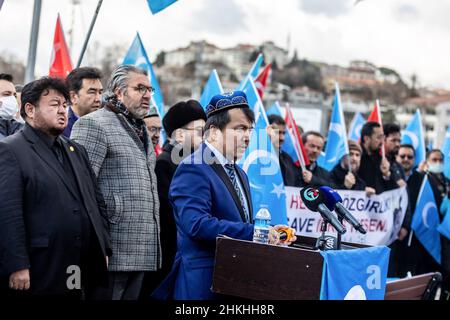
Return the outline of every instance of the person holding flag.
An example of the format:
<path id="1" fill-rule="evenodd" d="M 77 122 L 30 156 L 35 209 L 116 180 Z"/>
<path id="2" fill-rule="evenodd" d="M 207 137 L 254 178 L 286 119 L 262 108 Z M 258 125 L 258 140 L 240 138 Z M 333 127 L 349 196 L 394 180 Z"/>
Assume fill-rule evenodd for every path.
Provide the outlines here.
<path id="1" fill-rule="evenodd" d="M 444 236 L 434 235 L 432 243 L 426 242 L 429 237 L 424 236 L 425 231 L 432 232 L 428 229 L 431 225 L 431 208 L 435 208 L 435 216 L 432 217 L 436 225 L 442 220 L 444 212 L 439 213 L 439 209 L 444 201 L 450 195 L 445 191 L 449 192 L 450 188 L 448 179 L 443 178 L 440 173 L 433 172 L 435 166 L 439 167 L 442 162 L 442 154 L 440 150 L 436 149 L 429 151 L 426 156 L 426 161 L 422 163 L 416 170 L 413 170 L 415 159 L 415 148 L 411 145 L 405 144 L 400 147 L 397 159 L 402 165 L 406 172 L 409 201 L 412 217 L 406 217 L 411 223 L 407 246 L 404 253 L 399 255 L 400 263 L 400 268 L 396 276 L 406 276 L 406 271 L 410 271 L 415 275 L 437 271 L 443 272 L 444 278 L 444 288 L 448 291 L 450 287 L 449 270 L 449 240 Z M 442 247 L 438 250 L 434 247 Z M 425 187 L 423 182 L 426 178 Z M 423 206 L 428 203 L 427 207 Z M 439 264 L 437 260 L 439 256 Z M 429 167 L 432 168 L 430 172 Z"/>
<path id="2" fill-rule="evenodd" d="M 333 183 L 337 189 L 346 190 L 358 190 L 365 191 L 368 196 L 375 194 L 374 188 L 366 187 L 366 182 L 359 177 L 358 172 L 361 163 L 361 159 L 362 151 L 361 147 L 356 141 L 349 140 L 348 143 L 349 151 L 349 155 L 343 156 L 338 164 L 334 168 L 330 173 L 330 177 Z M 350 163 L 351 170 L 349 170 L 349 161 Z"/>
<path id="3" fill-rule="evenodd" d="M 394 123 L 387 123 L 383 125 L 384 141 L 384 145 L 383 145 L 386 157 L 389 162 L 390 166 L 390 170 L 392 175 L 392 179 L 394 179 L 399 187 L 403 187 L 406 186 L 406 177 L 404 171 L 402 167 L 396 160 L 396 156 L 398 152 L 400 146 L 401 138 L 400 126 Z"/>
<path id="4" fill-rule="evenodd" d="M 382 126 L 377 122 L 369 121 L 364 124 L 361 131 L 361 146 L 363 151 L 361 159 L 361 165 L 358 172 L 359 176 L 365 181 L 367 186 L 375 189 L 377 195 L 387 190 L 394 189 L 398 187 L 391 174 L 389 161 L 385 157 L 380 154 L 382 149 L 384 150 L 383 146 L 384 136 Z"/>
<path id="5" fill-rule="evenodd" d="M 427 173 L 436 203 L 436 207 L 438 208 L 440 220 L 442 220 L 445 213 L 439 210 L 442 204 L 446 198 L 450 197 L 450 180 L 443 174 L 444 170 L 444 155 L 440 149 L 432 149 L 426 155 L 426 163 L 422 167 Z M 444 279 L 445 287 L 447 291 L 450 291 L 450 240 L 442 235 L 441 237 L 441 245 L 442 247 L 441 262 Z"/>
<path id="6" fill-rule="evenodd" d="M 417 257 L 420 255 L 417 246 L 418 241 L 411 232 L 411 225 L 412 213 L 414 213 L 421 186 L 425 175 L 414 168 L 415 158 L 415 149 L 413 145 L 407 144 L 402 144 L 399 148 L 396 160 L 402 167 L 405 173 L 405 181 L 407 182 L 408 200 L 408 209 L 406 212 L 402 226 L 402 230 L 400 230 L 398 249 L 394 249 L 391 253 L 392 258 L 389 269 L 389 277 L 405 277 L 408 271 L 415 275 L 416 273 Z M 406 238 L 402 237 L 406 234 Z M 397 250 L 397 254 L 395 254 L 395 250 Z"/>
<path id="7" fill-rule="evenodd" d="M 325 139 L 319 132 L 313 131 L 307 131 L 302 136 L 302 141 L 308 157 L 310 164 L 306 166 L 306 170 L 302 171 L 302 179 L 305 184 L 310 184 L 316 186 L 328 186 L 334 188 L 336 188 L 330 178 L 330 172 L 318 165 L 317 161 L 324 147 Z"/>
<path id="8" fill-rule="evenodd" d="M 426 153 L 426 163 L 420 166 L 418 170 L 425 170 L 425 177 L 420 190 L 416 207 L 412 220 L 412 227 L 414 234 L 412 245 L 416 248 L 417 255 L 416 264 L 416 273 L 419 274 L 429 272 L 438 271 L 442 273 L 443 277 L 443 286 L 444 296 L 449 297 L 450 293 L 450 241 L 442 232 L 443 225 L 441 223 L 445 212 L 441 212 L 440 209 L 446 209 L 442 204 L 447 201 L 450 194 L 450 181 L 443 174 L 443 153 L 438 149 L 434 149 Z"/>

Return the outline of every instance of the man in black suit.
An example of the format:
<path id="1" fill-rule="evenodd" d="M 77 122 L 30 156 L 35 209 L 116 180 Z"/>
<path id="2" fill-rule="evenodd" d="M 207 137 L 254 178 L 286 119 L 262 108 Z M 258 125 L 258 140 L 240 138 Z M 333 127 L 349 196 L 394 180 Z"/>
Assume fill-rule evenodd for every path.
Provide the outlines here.
<path id="1" fill-rule="evenodd" d="M 361 164 L 358 173 L 360 177 L 364 180 L 367 186 L 375 189 L 377 195 L 386 191 L 398 188 L 396 180 L 390 169 L 390 163 L 387 158 L 381 155 L 380 151 L 383 146 L 384 136 L 383 129 L 379 123 L 375 122 L 366 122 L 361 129 L 361 139 L 360 143 L 362 148 Z"/>
<path id="2" fill-rule="evenodd" d="M 323 168 L 318 165 L 317 161 L 324 147 L 325 139 L 321 133 L 314 131 L 307 131 L 302 136 L 302 141 L 306 151 L 308 157 L 310 161 L 310 165 L 306 167 L 305 171 L 301 173 L 302 178 L 303 182 L 302 186 L 306 185 L 323 186 L 335 187 L 330 177 L 330 172 Z"/>
<path id="3" fill-rule="evenodd" d="M 67 102 L 70 96 L 62 80 L 46 77 L 27 84 L 23 89 L 21 115 L 26 121 L 23 131 L 9 137 L 0 142 L 0 292 L 9 296 L 21 297 L 30 296 L 60 296 L 79 299 L 85 292 L 85 297 L 89 299 L 89 291 L 105 280 L 108 258 L 111 254 L 106 208 L 89 163 L 88 157 L 83 147 L 60 135 L 67 124 Z"/>

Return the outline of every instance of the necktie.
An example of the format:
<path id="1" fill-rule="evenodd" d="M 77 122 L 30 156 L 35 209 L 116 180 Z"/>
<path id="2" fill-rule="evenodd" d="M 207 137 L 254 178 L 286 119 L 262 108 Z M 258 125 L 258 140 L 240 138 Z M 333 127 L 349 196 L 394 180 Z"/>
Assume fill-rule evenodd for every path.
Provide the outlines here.
<path id="1" fill-rule="evenodd" d="M 225 164 L 225 167 L 228 175 L 239 198 L 240 200 L 241 205 L 243 209 L 247 223 L 249 220 L 249 215 L 246 208 L 244 196 L 241 191 L 239 187 L 236 175 L 235 169 L 233 164 Z"/>

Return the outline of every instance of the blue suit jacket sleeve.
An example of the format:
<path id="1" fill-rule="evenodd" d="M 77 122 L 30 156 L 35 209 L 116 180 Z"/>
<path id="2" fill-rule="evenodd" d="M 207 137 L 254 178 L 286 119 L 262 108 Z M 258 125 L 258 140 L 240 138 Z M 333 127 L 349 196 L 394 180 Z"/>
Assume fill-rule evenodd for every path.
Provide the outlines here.
<path id="1" fill-rule="evenodd" d="M 172 182 L 170 190 L 170 199 L 173 206 L 178 228 L 190 237 L 196 240 L 211 241 L 215 241 L 217 236 L 221 234 L 238 239 L 247 240 L 251 240 L 253 235 L 253 225 L 236 219 L 234 215 L 231 214 L 231 210 L 235 210 L 232 203 L 216 203 L 216 207 L 220 205 L 222 213 L 212 212 L 213 208 L 212 197 L 217 202 L 223 201 L 223 195 L 215 195 L 213 192 L 210 179 L 205 172 L 203 165 L 189 164 L 183 164 L 179 166 Z M 230 213 L 228 220 L 226 214 L 228 209 Z M 217 178 L 218 184 L 222 182 Z M 225 193 L 227 191 L 224 186 Z"/>

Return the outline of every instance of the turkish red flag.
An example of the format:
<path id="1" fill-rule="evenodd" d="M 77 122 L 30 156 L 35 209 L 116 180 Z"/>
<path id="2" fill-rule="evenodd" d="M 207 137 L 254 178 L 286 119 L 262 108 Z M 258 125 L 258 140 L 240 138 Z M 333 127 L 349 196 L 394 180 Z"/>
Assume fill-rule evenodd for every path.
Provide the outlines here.
<path id="1" fill-rule="evenodd" d="M 380 110 L 379 101 L 380 100 L 376 100 L 375 104 L 372 111 L 367 120 L 367 122 L 376 122 L 380 124 L 382 131 L 383 129 L 383 128 Z M 383 141 L 380 152 L 380 154 L 384 159 L 385 155 L 385 150 L 384 141 Z"/>
<path id="2" fill-rule="evenodd" d="M 160 145 L 158 144 L 157 144 L 154 149 L 156 157 L 157 156 L 158 156 L 162 153 L 162 149 Z"/>
<path id="3" fill-rule="evenodd" d="M 271 65 L 271 63 L 269 63 L 261 72 L 256 78 L 255 81 L 255 85 L 261 99 L 263 98 L 264 91 L 267 85 L 267 81 L 269 76 Z"/>
<path id="4" fill-rule="evenodd" d="M 53 48 L 50 65 L 49 76 L 61 78 L 65 79 L 66 77 L 73 69 L 68 48 L 66 43 L 62 26 L 59 14 L 58 15 L 54 36 Z"/>
<path id="5" fill-rule="evenodd" d="M 382 125 L 381 115 L 380 111 L 379 102 L 377 99 L 376 101 L 372 111 L 367 120 L 367 122 L 376 122 Z"/>
<path id="6" fill-rule="evenodd" d="M 285 121 L 288 129 L 291 132 L 294 139 L 294 146 L 299 159 L 295 164 L 298 166 L 304 163 L 304 166 L 310 166 L 310 161 L 305 148 L 302 141 L 301 135 L 290 108 L 287 104 L 285 107 L 286 111 Z"/>

